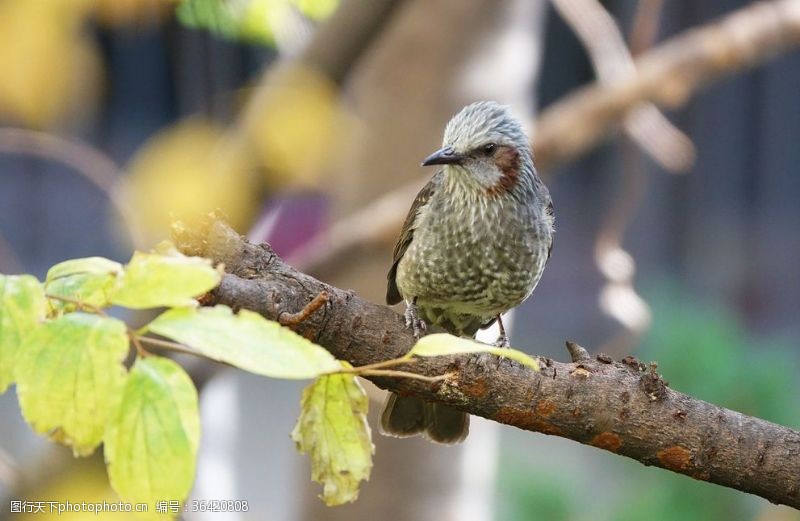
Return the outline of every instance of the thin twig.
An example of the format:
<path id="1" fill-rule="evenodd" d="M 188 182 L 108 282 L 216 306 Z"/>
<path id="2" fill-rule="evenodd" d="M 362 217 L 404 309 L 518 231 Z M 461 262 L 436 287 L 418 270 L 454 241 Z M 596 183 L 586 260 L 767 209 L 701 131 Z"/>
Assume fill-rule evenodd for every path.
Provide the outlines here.
<path id="1" fill-rule="evenodd" d="M 640 55 L 635 61 L 636 73 L 619 82 L 609 83 L 600 81 L 574 92 L 551 105 L 541 114 L 535 132 L 534 155 L 542 169 L 583 154 L 613 133 L 632 108 L 646 101 L 674 109 L 684 105 L 700 87 L 729 74 L 757 65 L 800 44 L 800 0 L 774 0 L 751 3 L 719 20 L 681 33 L 651 50 Z"/>
<path id="2" fill-rule="evenodd" d="M 392 370 L 369 370 L 365 371 L 356 372 L 360 376 L 396 377 L 414 379 L 429 382 L 438 382 L 452 377 L 452 375 L 448 373 L 443 375 L 433 376 L 427 376 L 404 371 Z"/>
<path id="3" fill-rule="evenodd" d="M 607 83 L 623 83 L 636 74 L 634 62 L 621 33 L 614 19 L 598 0 L 552 0 L 553 4 L 562 17 L 574 31 L 588 52 L 600 82 Z M 671 124 L 655 106 L 649 103 L 645 103 L 632 111 L 625 119 L 625 131 L 638 145 L 667 170 L 675 172 L 686 171 L 693 163 L 695 154 L 693 145 L 687 136 Z"/>
<path id="4" fill-rule="evenodd" d="M 279 315 L 279 323 L 284 326 L 295 326 L 305 321 L 314 313 L 322 307 L 329 301 L 328 293 L 323 291 L 316 296 L 301 310 L 299 312 L 293 313 L 284 312 Z"/>
<path id="5" fill-rule="evenodd" d="M 132 335 L 139 341 L 152 347 L 183 353 L 207 359 L 213 361 L 217 361 L 200 352 L 195 350 L 189 346 L 171 341 L 146 336 L 142 336 L 132 331 Z"/>
<path id="6" fill-rule="evenodd" d="M 663 0 L 639 0 L 631 27 L 628 46 L 632 55 L 636 56 L 648 49 L 654 44 L 658 31 L 661 19 L 661 15 L 663 4 Z"/>
<path id="7" fill-rule="evenodd" d="M 380 362 L 378 362 L 362 366 L 355 367 L 347 369 L 343 372 L 350 372 L 359 373 L 364 371 L 380 369 L 385 369 L 389 367 L 394 367 L 398 365 L 408 365 L 413 364 L 419 359 L 415 358 L 408 358 L 402 357 L 400 358 L 392 359 Z"/>
<path id="8" fill-rule="evenodd" d="M 604 312 L 618 320 L 622 327 L 601 345 L 599 350 L 618 357 L 635 349 L 651 324 L 650 307 L 636 290 L 635 285 L 636 262 L 632 255 L 624 249 L 623 244 L 626 230 L 632 221 L 645 195 L 648 178 L 642 153 L 628 138 L 621 141 L 621 175 L 620 186 L 610 206 L 596 240 L 595 249 L 595 261 L 606 282 L 601 292 L 601 307 Z M 641 53 L 654 43 L 659 25 L 661 0 L 640 0 L 631 30 L 631 48 Z"/>
<path id="9" fill-rule="evenodd" d="M 143 348 L 140 338 L 134 331 L 128 329 L 128 335 L 131 342 L 134 346 L 136 350 L 138 355 L 143 358 L 152 355 L 148 351 Z"/>

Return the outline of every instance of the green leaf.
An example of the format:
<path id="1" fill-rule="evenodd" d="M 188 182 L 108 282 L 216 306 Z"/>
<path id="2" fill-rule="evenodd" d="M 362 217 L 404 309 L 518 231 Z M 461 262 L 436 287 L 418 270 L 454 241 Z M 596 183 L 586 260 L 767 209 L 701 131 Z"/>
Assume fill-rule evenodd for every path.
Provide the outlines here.
<path id="1" fill-rule="evenodd" d="M 100 308 L 109 306 L 109 295 L 114 285 L 115 276 L 108 274 L 97 274 L 83 273 L 60 278 L 46 284 L 46 290 L 48 295 L 76 300 L 93 307 Z M 72 311 L 81 307 L 76 304 L 56 299 L 50 299 L 50 305 L 54 310 L 65 311 Z"/>
<path id="2" fill-rule="evenodd" d="M 121 273 L 123 269 L 121 264 L 106 258 L 100 257 L 88 257 L 68 260 L 54 265 L 47 273 L 46 281 L 50 282 L 56 279 L 78 274 L 104 274 L 117 275 Z"/>
<path id="3" fill-rule="evenodd" d="M 230 364 L 253 373 L 276 378 L 299 379 L 313 378 L 322 374 L 342 370 L 342 365 L 328 351 L 275 322 L 267 320 L 257 313 L 244 310 L 235 315 L 227 306 L 216 306 L 212 308 L 181 308 L 168 310 L 151 322 L 145 329 L 189 346 L 211 359 Z"/>
<path id="4" fill-rule="evenodd" d="M 45 317 L 46 307 L 46 302 L 42 285 L 35 277 L 27 275 L 17 276 L 0 275 L 0 393 L 4 392 L 13 381 L 17 356 L 28 336 L 34 332 Z"/>
<path id="5" fill-rule="evenodd" d="M 238 39 L 260 43 L 270 44 L 274 42 L 274 29 L 283 25 L 296 23 L 297 12 L 311 19 L 320 20 L 330 15 L 338 4 L 337 0 L 181 0 L 176 12 L 178 19 L 187 26 L 206 29 L 225 38 Z"/>
<path id="6" fill-rule="evenodd" d="M 415 356 L 426 357 L 472 353 L 480 353 L 485 352 L 514 360 L 537 371 L 539 370 L 539 364 L 534 358 L 516 349 L 496 347 L 471 340 L 441 333 L 428 335 L 421 338 L 406 356 Z"/>
<path id="7" fill-rule="evenodd" d="M 191 489 L 194 476 L 200 432 L 197 393 L 191 379 L 177 363 L 163 357 L 149 356 L 137 359 L 130 372 L 123 391 L 122 402 L 115 417 L 109 424 L 104 440 L 104 450 L 111 485 L 123 501 L 148 503 L 152 509 L 157 501 L 184 500 Z M 167 518 L 158 515 L 151 509 L 150 518 Z"/>
<path id="8" fill-rule="evenodd" d="M 101 257 L 91 257 L 68 260 L 53 266 L 48 272 L 46 280 L 46 291 L 48 295 L 76 300 L 94 307 L 100 308 L 110 306 L 109 296 L 116 278 L 122 273 L 122 265 L 114 261 Z M 75 304 L 51 298 L 50 304 L 53 309 L 61 311 L 71 311 L 79 307 Z"/>
<path id="9" fill-rule="evenodd" d="M 76 455 L 89 455 L 102 440 L 107 422 L 116 410 L 125 376 L 124 360 L 129 350 L 125 324 L 119 320 L 85 313 L 71 313 L 44 323 L 30 339 L 25 348 L 18 354 L 17 383 L 18 396 L 23 416 L 36 432 L 48 434 L 49 438 L 72 446 Z"/>
<path id="10" fill-rule="evenodd" d="M 193 297 L 199 296 L 217 286 L 221 279 L 220 273 L 213 268 L 209 260 L 198 257 L 189 257 L 176 253 L 168 255 L 157 253 L 148 253 L 136 252 L 113 290 L 111 300 L 115 304 L 134 309 L 196 305 Z"/>
<path id="11" fill-rule="evenodd" d="M 300 416 L 291 436 L 301 453 L 308 453 L 311 459 L 313 480 L 324 485 L 322 498 L 327 505 L 332 506 L 355 501 L 358 496 L 360 481 L 369 479 L 374 448 L 366 418 L 368 400 L 364 391 L 353 375 L 345 374 L 321 376 L 303 391 Z"/>

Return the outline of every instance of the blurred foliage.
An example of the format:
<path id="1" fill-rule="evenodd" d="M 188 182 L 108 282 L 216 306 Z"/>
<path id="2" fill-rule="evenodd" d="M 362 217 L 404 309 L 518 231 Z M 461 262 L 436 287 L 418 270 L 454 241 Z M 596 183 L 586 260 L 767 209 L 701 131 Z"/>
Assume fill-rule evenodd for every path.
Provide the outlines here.
<path id="1" fill-rule="evenodd" d="M 234 228 L 246 228 L 257 209 L 261 188 L 273 191 L 316 187 L 323 176 L 344 160 L 357 121 L 341 104 L 337 87 L 321 74 L 304 67 L 293 65 L 275 68 L 258 86 L 246 106 L 237 126 L 225 129 L 201 117 L 189 118 L 159 132 L 140 148 L 130 163 L 128 191 L 134 207 L 143 210 L 139 216 L 150 237 L 160 237 L 174 219 L 190 221 L 195 217 L 220 209 Z"/>
<path id="2" fill-rule="evenodd" d="M 147 232 L 154 237 L 161 237 L 175 219 L 187 220 L 221 208 L 233 226 L 243 228 L 255 212 L 258 199 L 254 176 L 250 175 L 253 168 L 246 156 L 227 154 L 223 143 L 224 131 L 208 121 L 193 118 L 183 121 L 156 134 L 136 153 L 129 167 L 128 188 L 134 207 L 141 210 L 139 216 Z"/>
<path id="3" fill-rule="evenodd" d="M 520 465 L 518 458 L 503 456 L 500 465 L 503 470 L 499 475 L 498 489 L 502 491 L 503 501 L 498 503 L 499 519 L 504 520 L 517 520 L 568 521 L 576 518 L 576 511 L 580 508 L 575 498 L 570 495 L 570 484 L 560 476 L 555 476 L 551 474 L 545 475 L 541 472 L 533 473 L 530 467 Z"/>
<path id="4" fill-rule="evenodd" d="M 3 0 L 0 4 L 0 70 L 4 73 L 0 84 L 0 115 L 19 123 L 38 128 L 49 126 L 62 120 L 71 112 L 87 112 L 97 98 L 100 81 L 100 59 L 95 43 L 83 32 L 82 21 L 88 11 L 86 2 L 78 1 L 72 3 L 61 0 Z"/>
<path id="5" fill-rule="evenodd" d="M 175 0 L 92 0 L 95 19 L 102 24 L 111 27 L 117 27 L 132 24 L 147 24 L 165 17 L 172 12 L 175 6 Z"/>
<path id="6" fill-rule="evenodd" d="M 643 361 L 659 361 L 659 371 L 674 389 L 716 404 L 794 428 L 800 427 L 800 385 L 795 376 L 800 370 L 800 354 L 790 343 L 749 333 L 735 313 L 719 304 L 703 302 L 690 292 L 672 282 L 663 282 L 644 293 L 653 310 L 653 326 L 636 356 Z M 800 513 L 787 507 L 775 507 L 754 496 L 675 474 L 661 469 L 644 467 L 638 462 L 593 451 L 577 468 L 562 467 L 559 459 L 555 469 L 521 465 L 518 461 L 508 461 L 510 473 L 502 475 L 499 485 L 509 498 L 501 510 L 504 520 L 532 520 L 585 519 L 617 521 L 760 520 L 800 521 Z M 587 503 L 587 491 L 571 482 L 570 475 L 584 471 L 597 478 L 602 471 L 603 481 Z M 580 481 L 592 480 L 583 476 Z"/>
<path id="7" fill-rule="evenodd" d="M 274 43 L 276 28 L 281 27 L 294 12 L 314 20 L 325 19 L 335 8 L 338 0 L 181 0 L 176 12 L 179 20 L 190 27 L 205 28 L 225 38 L 236 39 L 269 44 Z"/>
<path id="8" fill-rule="evenodd" d="M 800 385 L 795 376 L 800 370 L 800 353 L 788 343 L 749 333 L 739 317 L 725 307 L 699 301 L 696 297 L 672 284 L 662 283 L 653 290 L 648 299 L 654 310 L 654 325 L 637 356 L 644 360 L 658 360 L 659 370 L 674 389 L 734 410 L 795 428 L 800 427 Z"/>
<path id="9" fill-rule="evenodd" d="M 342 160 L 355 127 L 356 121 L 341 104 L 338 87 L 326 77 L 313 69 L 293 65 L 274 68 L 254 96 L 245 125 L 245 129 L 261 164 L 268 176 L 267 183 L 274 188 L 298 187 L 302 188 L 315 186 L 320 178 Z"/>

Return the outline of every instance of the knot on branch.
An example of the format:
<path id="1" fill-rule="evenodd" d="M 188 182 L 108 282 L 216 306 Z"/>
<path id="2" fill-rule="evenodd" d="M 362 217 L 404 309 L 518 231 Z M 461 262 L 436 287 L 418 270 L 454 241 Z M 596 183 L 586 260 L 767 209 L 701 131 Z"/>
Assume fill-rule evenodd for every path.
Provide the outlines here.
<path id="1" fill-rule="evenodd" d="M 666 397 L 667 393 L 668 382 L 664 381 L 660 374 L 656 370 L 658 365 L 654 362 L 650 364 L 648 371 L 641 375 L 640 380 L 641 387 L 651 401 L 658 401 L 662 400 Z"/>

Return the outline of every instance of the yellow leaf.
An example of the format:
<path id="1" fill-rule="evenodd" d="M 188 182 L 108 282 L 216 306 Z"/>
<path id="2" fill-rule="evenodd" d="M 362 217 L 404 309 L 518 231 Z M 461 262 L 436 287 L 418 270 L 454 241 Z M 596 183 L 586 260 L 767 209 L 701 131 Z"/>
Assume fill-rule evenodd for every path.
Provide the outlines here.
<path id="1" fill-rule="evenodd" d="M 71 313 L 47 322 L 41 326 L 18 356 L 17 383 L 19 402 L 26 421 L 39 433 L 46 433 L 53 440 L 72 446 L 75 455 L 87 455 L 93 452 L 102 439 L 108 419 L 115 413 L 125 376 L 125 369 L 122 363 L 129 351 L 125 324 L 116 319 L 83 313 Z"/>
<path id="2" fill-rule="evenodd" d="M 213 268 L 209 260 L 198 257 L 190 257 L 177 253 L 170 255 L 135 252 L 130 262 L 125 268 L 123 275 L 117 279 L 116 285 L 111 292 L 111 302 L 117 305 L 137 309 L 172 306 L 189 306 L 196 305 L 195 297 L 203 294 L 217 286 L 221 279 L 220 273 Z"/>
<path id="3" fill-rule="evenodd" d="M 255 211 L 258 195 L 255 185 L 257 179 L 250 175 L 251 167 L 246 156 L 228 154 L 222 130 L 202 119 L 190 119 L 161 131 L 148 141 L 136 154 L 130 166 L 130 177 L 128 187 L 134 206 L 142 209 L 141 216 L 144 226 L 155 237 L 162 236 L 175 219 L 190 221 L 217 209 L 221 209 L 234 227 L 245 225 Z"/>
<path id="4" fill-rule="evenodd" d="M 406 356 L 420 356 L 425 357 L 451 355 L 470 353 L 480 353 L 484 352 L 511 359 L 538 371 L 540 366 L 534 358 L 520 351 L 510 348 L 502 348 L 447 334 L 442 333 L 427 335 L 421 338 Z"/>
<path id="5" fill-rule="evenodd" d="M 313 378 L 325 373 L 341 370 L 343 366 L 328 351 L 290 330 L 251 311 L 242 310 L 235 315 L 227 306 L 216 306 L 212 308 L 184 308 L 168 310 L 146 326 L 147 330 L 182 343 L 212 359 L 230 364 L 254 373 L 276 378 L 299 379 Z"/>
<path id="6" fill-rule="evenodd" d="M 122 500 L 133 503 L 147 503 L 150 509 L 147 519 L 165 519 L 173 516 L 160 514 L 155 510 L 156 502 L 183 501 L 190 491 L 194 478 L 200 433 L 197 392 L 190 378 L 178 364 L 166 358 L 151 356 L 136 361 L 128 376 L 117 415 L 110 422 L 104 438 L 104 452 L 111 484 Z"/>
<path id="7" fill-rule="evenodd" d="M 354 121 L 341 106 L 338 88 L 329 79 L 313 70 L 296 66 L 278 67 L 269 77 L 267 86 L 253 101 L 249 109 L 251 113 L 247 123 L 247 131 L 270 181 L 278 186 L 301 187 L 314 186 L 318 179 L 342 160 L 345 148 L 351 137 Z"/>
<path id="8" fill-rule="evenodd" d="M 15 276 L 0 275 L 0 393 L 4 392 L 13 381 L 18 355 L 28 339 L 36 330 L 45 317 L 46 302 L 42 285 L 35 277 L 29 275 Z"/>
<path id="9" fill-rule="evenodd" d="M 101 66 L 96 46 L 85 33 L 81 25 L 84 10 L 81 2 L 70 3 L 56 0 L 2 0 L 0 4 L 0 94 L 0 114 L 30 126 L 43 127 L 56 123 L 66 115 L 67 111 L 79 107 L 85 113 L 97 93 Z"/>
<path id="10" fill-rule="evenodd" d="M 369 480 L 372 464 L 372 455 L 374 451 L 369 427 L 366 420 L 368 401 L 364 391 L 353 375 L 340 374 L 320 377 L 303 391 L 300 417 L 291 435 L 301 453 L 308 453 L 311 459 L 313 480 L 323 484 L 322 498 L 329 507 L 357 500 L 361 480 Z"/>

